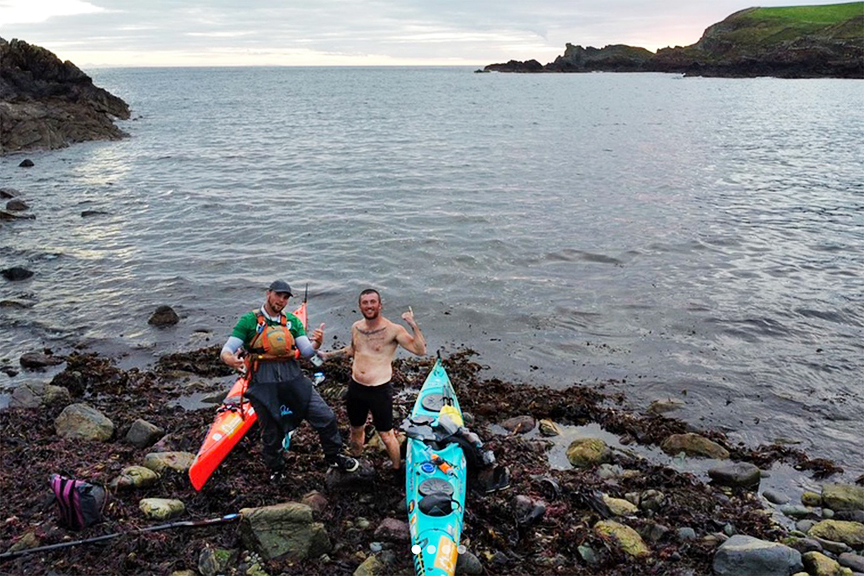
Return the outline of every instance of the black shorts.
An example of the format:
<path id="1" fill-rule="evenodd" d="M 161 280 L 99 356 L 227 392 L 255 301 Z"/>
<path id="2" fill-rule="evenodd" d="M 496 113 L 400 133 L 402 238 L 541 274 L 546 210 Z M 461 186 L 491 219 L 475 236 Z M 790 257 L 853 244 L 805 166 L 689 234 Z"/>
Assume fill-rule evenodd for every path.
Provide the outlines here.
<path id="1" fill-rule="evenodd" d="M 349 420 L 351 426 L 357 428 L 365 425 L 367 416 L 371 411 L 375 429 L 380 432 L 386 432 L 392 430 L 393 426 L 392 408 L 393 404 L 393 386 L 391 382 L 376 386 L 368 386 L 360 384 L 352 379 L 349 383 L 346 398 L 346 408 Z"/>

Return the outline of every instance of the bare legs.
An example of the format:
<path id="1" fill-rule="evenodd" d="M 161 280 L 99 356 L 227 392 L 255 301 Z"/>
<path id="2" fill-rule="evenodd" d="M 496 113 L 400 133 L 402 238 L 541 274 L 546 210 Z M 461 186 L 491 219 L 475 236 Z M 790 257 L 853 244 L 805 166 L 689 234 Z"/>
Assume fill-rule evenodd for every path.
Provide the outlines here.
<path id="1" fill-rule="evenodd" d="M 378 432 L 384 444 L 391 462 L 393 470 L 401 469 L 400 444 L 393 430 L 385 432 Z M 351 454 L 356 457 L 361 455 L 365 442 L 365 426 L 357 427 L 350 427 L 350 437 L 349 441 Z"/>

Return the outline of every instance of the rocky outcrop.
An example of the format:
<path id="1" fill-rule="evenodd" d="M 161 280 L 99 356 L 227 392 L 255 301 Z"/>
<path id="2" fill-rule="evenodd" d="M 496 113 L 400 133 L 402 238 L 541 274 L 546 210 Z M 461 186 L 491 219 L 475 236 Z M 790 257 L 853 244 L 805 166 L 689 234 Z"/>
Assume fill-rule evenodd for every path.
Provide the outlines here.
<path id="1" fill-rule="evenodd" d="M 16 39 L 8 42 L 0 37 L 0 155 L 28 150 L 61 148 L 76 142 L 121 138 L 127 135 L 113 123 L 114 119 L 128 119 L 130 115 L 129 107 L 123 100 L 93 85 L 92 79 L 69 61 L 61 62 L 52 52 Z"/>
<path id="2" fill-rule="evenodd" d="M 654 53 L 642 48 L 623 45 L 610 45 L 600 49 L 567 44 L 564 54 L 544 66 L 533 60 L 522 62 L 511 59 L 508 63 L 487 65 L 482 71 L 517 72 L 665 72 L 699 76 L 744 77 L 768 76 L 794 78 L 826 77 L 864 78 L 864 11 L 854 12 L 854 5 L 850 10 L 851 18 L 832 21 L 833 14 L 825 17 L 804 15 L 761 8 L 751 8 L 734 13 L 722 21 L 707 28 L 698 42 L 686 47 L 663 48 Z M 813 12 L 818 7 L 796 7 Z"/>

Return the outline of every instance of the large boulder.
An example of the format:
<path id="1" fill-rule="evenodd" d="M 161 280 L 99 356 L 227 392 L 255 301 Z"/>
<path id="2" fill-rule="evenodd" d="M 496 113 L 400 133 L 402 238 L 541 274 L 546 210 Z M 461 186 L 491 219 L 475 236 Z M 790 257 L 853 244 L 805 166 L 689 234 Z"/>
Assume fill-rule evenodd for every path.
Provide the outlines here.
<path id="1" fill-rule="evenodd" d="M 797 572 L 803 568 L 800 552 L 782 544 L 760 540 L 749 536 L 735 535 L 722 544 L 715 554 L 712 565 L 715 576 L 741 576 L 747 574 L 766 576 L 788 576 Z"/>
<path id="2" fill-rule="evenodd" d="M 300 560 L 310 557 L 314 558 L 331 550 L 331 543 L 322 523 L 313 522 L 312 508 L 294 501 L 280 504 L 259 508 L 245 508 L 240 510 L 241 518 L 240 535 L 245 546 L 255 551 L 265 559 L 270 560 L 286 556 Z"/>
<path id="3" fill-rule="evenodd" d="M 808 536 L 836 542 L 841 542 L 853 548 L 859 548 L 864 547 L 864 524 L 856 522 L 836 520 L 824 520 L 814 525 L 808 532 Z"/>
<path id="4" fill-rule="evenodd" d="M 81 403 L 68 405 L 55 420 L 55 428 L 58 435 L 67 439 L 73 439 L 106 441 L 110 439 L 114 432 L 114 424 L 103 414 L 91 406 Z"/>
<path id="5" fill-rule="evenodd" d="M 661 449 L 668 454 L 673 455 L 683 452 L 689 456 L 699 456 L 718 459 L 729 459 L 729 452 L 717 443 L 695 433 L 686 433 L 684 434 L 675 434 L 671 435 L 664 440 L 661 445 Z"/>
<path id="6" fill-rule="evenodd" d="M 61 148 L 71 143 L 91 140 L 118 139 L 127 135 L 112 122 L 114 118 L 127 119 L 131 116 L 128 105 L 121 99 L 94 85 L 91 78 L 69 61 L 63 62 L 48 50 L 17 39 L 8 42 L 0 37 L 0 127 L 0 155 L 27 150 Z"/>
<path id="7" fill-rule="evenodd" d="M 822 489 L 822 500 L 825 506 L 835 511 L 846 510 L 864 510 L 864 486 L 860 486 L 843 484 L 826 484 Z"/>

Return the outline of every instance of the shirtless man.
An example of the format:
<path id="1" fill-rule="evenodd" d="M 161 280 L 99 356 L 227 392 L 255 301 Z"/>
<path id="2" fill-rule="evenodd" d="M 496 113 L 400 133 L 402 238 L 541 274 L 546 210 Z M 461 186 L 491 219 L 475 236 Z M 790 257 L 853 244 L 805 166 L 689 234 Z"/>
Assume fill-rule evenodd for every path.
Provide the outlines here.
<path id="1" fill-rule="evenodd" d="M 381 313 L 383 309 L 380 295 L 374 288 L 361 291 L 359 298 L 359 307 L 363 317 L 352 325 L 351 343 L 344 348 L 327 353 L 319 353 L 323 358 L 352 357 L 352 377 L 346 397 L 346 406 L 350 424 L 350 445 L 355 455 L 361 452 L 365 442 L 365 426 L 368 414 L 372 412 L 373 422 L 386 448 L 394 470 L 398 470 L 401 466 L 399 443 L 393 431 L 392 407 L 393 403 L 392 364 L 399 346 L 417 355 L 426 355 L 426 342 L 416 322 L 411 307 L 401 318 L 411 327 L 412 335 L 404 327 L 385 318 Z"/>

